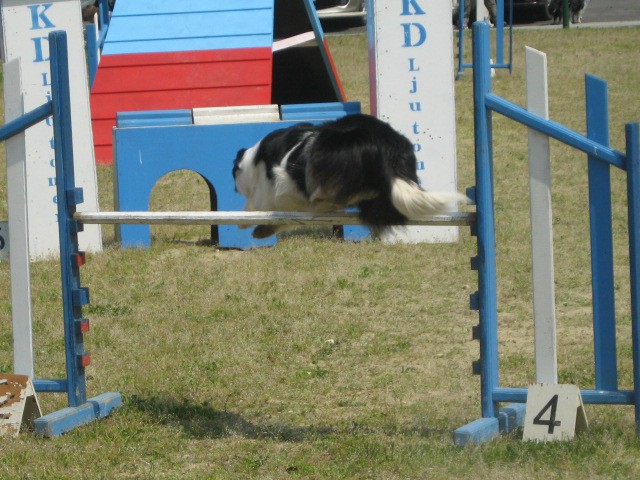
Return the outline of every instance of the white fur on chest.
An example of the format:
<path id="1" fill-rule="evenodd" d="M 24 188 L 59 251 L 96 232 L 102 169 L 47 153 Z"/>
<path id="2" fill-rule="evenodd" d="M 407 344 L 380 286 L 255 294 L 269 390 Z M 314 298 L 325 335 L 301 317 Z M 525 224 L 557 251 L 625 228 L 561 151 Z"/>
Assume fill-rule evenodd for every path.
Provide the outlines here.
<path id="1" fill-rule="evenodd" d="M 305 192 L 301 192 L 294 181 L 288 174 L 286 170 L 287 163 L 292 151 L 299 145 L 297 145 L 284 156 L 279 165 L 273 168 L 273 179 L 268 179 L 265 162 L 255 163 L 255 159 L 260 143 L 246 150 L 239 165 L 240 171 L 236 179 L 237 190 L 248 199 L 244 209 L 248 211 L 294 211 L 308 208 L 308 202 Z"/>

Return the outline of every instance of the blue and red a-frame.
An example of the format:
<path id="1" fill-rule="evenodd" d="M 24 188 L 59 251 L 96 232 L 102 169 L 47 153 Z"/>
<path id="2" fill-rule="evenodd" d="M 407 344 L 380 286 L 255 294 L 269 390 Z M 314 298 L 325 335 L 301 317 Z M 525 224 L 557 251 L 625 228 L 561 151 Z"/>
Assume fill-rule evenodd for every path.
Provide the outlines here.
<path id="1" fill-rule="evenodd" d="M 346 101 L 345 96 L 313 4 L 312 0 L 154 0 L 118 0 L 112 14 L 91 93 L 91 108 L 96 161 L 104 165 L 112 162 L 112 129 L 116 123 L 116 113 L 126 111 L 186 109 L 209 107 Z"/>

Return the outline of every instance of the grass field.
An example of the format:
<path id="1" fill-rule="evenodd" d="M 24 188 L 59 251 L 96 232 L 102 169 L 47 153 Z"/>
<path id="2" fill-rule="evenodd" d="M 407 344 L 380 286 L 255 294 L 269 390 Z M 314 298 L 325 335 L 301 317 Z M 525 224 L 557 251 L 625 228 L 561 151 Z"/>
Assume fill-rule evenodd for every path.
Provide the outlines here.
<path id="1" fill-rule="evenodd" d="M 87 379 L 89 396 L 109 391 L 122 392 L 124 405 L 108 419 L 85 426 L 56 439 L 35 438 L 29 434 L 4 440 L 0 452 L 0 478 L 361 479 L 487 478 L 498 479 L 627 479 L 640 477 L 640 441 L 635 437 L 633 407 L 586 407 L 591 433 L 560 445 L 522 443 L 518 433 L 476 447 L 456 448 L 452 442 L 452 430 L 480 416 L 479 378 L 471 374 L 471 362 L 479 358 L 478 343 L 470 338 L 478 315 L 469 310 L 469 294 L 477 289 L 477 275 L 469 269 L 469 258 L 475 254 L 475 239 L 463 228 L 459 243 L 447 245 L 386 245 L 376 242 L 344 243 L 316 233 L 288 237 L 272 248 L 247 251 L 220 250 L 208 243 L 208 227 L 153 227 L 153 247 L 146 250 L 121 250 L 114 242 L 113 227 L 104 227 L 105 252 L 91 255 L 81 273 L 93 301 L 85 310 L 93 326 L 85 341 L 93 359 Z M 589 72 L 609 80 L 612 147 L 624 151 L 623 123 L 640 120 L 640 28 L 515 31 L 513 75 L 500 71 L 494 80 L 494 92 L 524 105 L 524 44 L 549 53 L 550 118 L 581 132 L 585 131 L 583 74 Z M 525 386 L 534 380 L 526 143 L 526 129 L 496 115 L 494 123 L 501 385 Z M 552 141 L 554 224 L 560 381 L 591 389 L 593 376 L 586 169 L 585 156 Z M 65 376 L 58 263 L 43 260 L 32 265 L 36 370 L 42 379 Z M 619 172 L 612 172 L 620 383 L 624 389 L 632 387 L 625 179 Z M 328 38 L 349 97 L 368 106 L 366 39 L 361 36 Z M 154 190 L 152 209 L 207 209 L 208 195 L 204 183 L 193 174 L 181 172 L 166 176 Z M 460 191 L 474 183 L 471 73 L 456 82 L 458 174 Z M 12 352 L 8 264 L 0 263 L 0 372 L 11 372 Z M 113 209 L 111 167 L 98 168 L 101 209 Z M 66 406 L 62 395 L 39 395 L 45 413 Z M 0 173 L 0 218 L 6 218 L 6 181 L 3 149 Z"/>

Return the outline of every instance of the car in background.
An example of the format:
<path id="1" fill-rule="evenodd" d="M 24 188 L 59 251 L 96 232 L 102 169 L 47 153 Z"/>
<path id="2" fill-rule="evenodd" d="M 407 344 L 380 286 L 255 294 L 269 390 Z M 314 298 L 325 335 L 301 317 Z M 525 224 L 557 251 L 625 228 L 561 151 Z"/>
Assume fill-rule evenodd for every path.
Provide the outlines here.
<path id="1" fill-rule="evenodd" d="M 354 20 L 361 24 L 366 24 L 366 0 L 313 0 L 320 20 L 330 20 L 337 19 Z"/>
<path id="2" fill-rule="evenodd" d="M 552 17 L 549 8 L 551 0 L 504 0 L 505 26 L 509 22 L 511 3 L 513 4 L 514 17 L 514 21 L 533 22 L 531 21 L 550 20 Z M 452 5 L 452 13 L 454 25 L 457 25 L 458 4 L 459 0 L 453 0 Z M 471 20 L 475 18 L 475 7 L 472 7 L 470 15 Z M 466 5 L 473 0 L 465 0 Z"/>

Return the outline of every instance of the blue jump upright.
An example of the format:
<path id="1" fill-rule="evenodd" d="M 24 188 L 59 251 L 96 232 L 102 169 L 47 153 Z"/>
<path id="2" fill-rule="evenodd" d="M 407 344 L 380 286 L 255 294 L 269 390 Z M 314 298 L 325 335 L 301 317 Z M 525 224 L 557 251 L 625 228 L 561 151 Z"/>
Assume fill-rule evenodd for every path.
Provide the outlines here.
<path id="1" fill-rule="evenodd" d="M 52 32 L 49 37 L 52 97 L 46 103 L 8 123 L 0 129 L 0 140 L 5 140 L 48 118 L 53 116 L 59 232 L 61 252 L 60 257 L 63 298 L 63 316 L 65 343 L 66 379 L 33 379 L 34 386 L 37 392 L 67 393 L 68 407 L 35 419 L 35 433 L 47 436 L 57 436 L 78 426 L 109 415 L 113 409 L 121 404 L 120 394 L 111 392 L 87 399 L 85 380 L 85 369 L 91 360 L 83 345 L 83 338 L 88 329 L 88 320 L 82 316 L 82 306 L 89 302 L 89 291 L 79 285 L 79 268 L 84 262 L 84 253 L 79 251 L 77 234 L 81 231 L 81 226 L 72 218 L 77 204 L 82 203 L 82 188 L 75 188 L 72 140 L 67 41 L 65 32 Z"/>
<path id="2" fill-rule="evenodd" d="M 473 368 L 481 377 L 481 418 L 454 431 L 455 444 L 480 443 L 522 424 L 524 419 L 524 405 L 527 399 L 527 388 L 500 387 L 499 372 L 494 208 L 493 201 L 493 145 L 492 114 L 496 112 L 586 153 L 588 157 L 591 227 L 594 335 L 595 388 L 580 390 L 584 403 L 635 405 L 636 431 L 640 432 L 640 239 L 640 153 L 639 128 L 637 122 L 626 126 L 626 154 L 612 149 L 608 143 L 608 126 L 601 120 L 607 118 L 606 82 L 591 76 L 586 77 L 588 132 L 586 136 L 538 116 L 492 93 L 491 89 L 489 25 L 479 21 L 473 26 L 474 43 L 474 96 L 476 187 L 472 190 L 477 206 L 478 258 L 473 263 L 478 269 L 480 291 L 472 296 L 472 305 L 479 310 L 479 324 L 473 336 L 480 341 L 480 360 Z M 633 390 L 619 390 L 617 380 L 615 322 L 612 275 L 613 267 L 609 170 L 612 166 L 627 172 L 627 179 L 633 366 Z M 500 410 L 501 403 L 515 403 Z"/>

